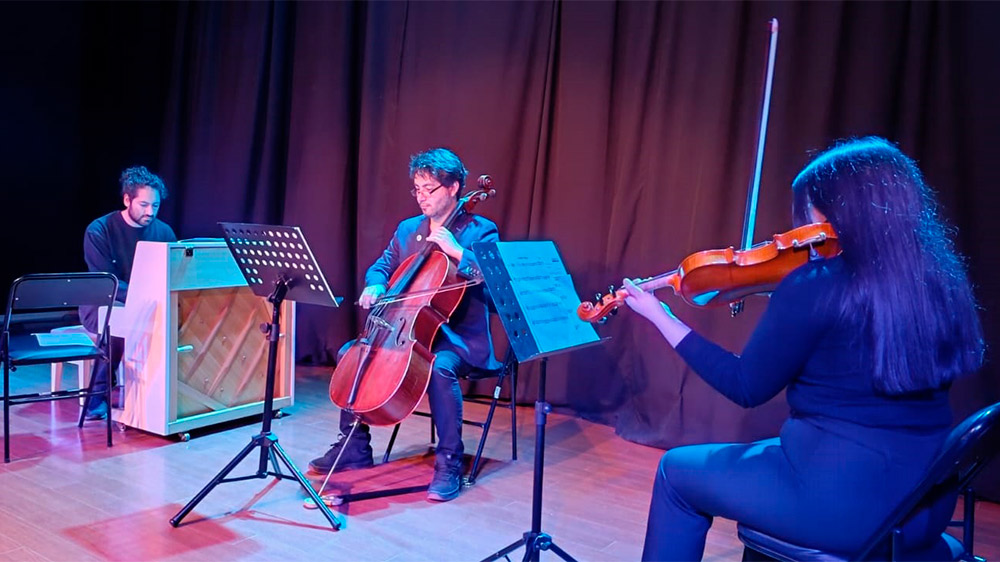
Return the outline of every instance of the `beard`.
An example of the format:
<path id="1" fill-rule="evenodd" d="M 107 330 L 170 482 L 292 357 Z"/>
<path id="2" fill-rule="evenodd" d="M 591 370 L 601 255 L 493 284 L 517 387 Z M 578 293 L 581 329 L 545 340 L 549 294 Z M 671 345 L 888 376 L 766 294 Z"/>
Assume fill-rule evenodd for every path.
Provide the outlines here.
<path id="1" fill-rule="evenodd" d="M 144 211 L 131 208 L 129 208 L 128 212 L 130 217 L 132 221 L 143 226 L 146 226 L 151 223 L 154 217 L 152 216 L 147 216 Z"/>

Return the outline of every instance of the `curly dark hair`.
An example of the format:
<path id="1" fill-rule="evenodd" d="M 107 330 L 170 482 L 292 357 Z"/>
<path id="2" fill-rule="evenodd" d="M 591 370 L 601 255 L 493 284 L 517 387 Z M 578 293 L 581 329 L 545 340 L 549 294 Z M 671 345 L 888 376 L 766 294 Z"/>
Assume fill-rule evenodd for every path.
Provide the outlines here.
<path id="1" fill-rule="evenodd" d="M 465 187 L 465 183 L 468 172 L 461 160 L 454 152 L 445 148 L 433 148 L 411 156 L 409 168 L 409 176 L 411 180 L 419 173 L 423 173 L 435 178 L 443 185 L 449 186 L 456 182 L 460 183 L 458 194 L 461 194 Z"/>
<path id="2" fill-rule="evenodd" d="M 882 392 L 893 394 L 938 388 L 981 366 L 985 345 L 976 303 L 963 261 L 952 241 L 954 232 L 939 215 L 935 192 L 926 184 L 916 163 L 890 142 L 877 136 L 843 141 L 815 157 L 793 181 L 793 211 L 797 225 L 809 222 L 810 204 L 825 215 L 837 233 L 843 251 L 842 256 L 853 280 L 841 303 L 842 315 L 863 313 L 874 353 L 874 386 Z"/>
<path id="3" fill-rule="evenodd" d="M 168 195 L 165 185 L 161 178 L 148 170 L 145 166 L 134 166 L 128 168 L 123 171 L 119 179 L 121 186 L 121 194 L 135 197 L 138 189 L 145 186 L 150 188 L 158 192 L 161 200 L 166 199 Z"/>

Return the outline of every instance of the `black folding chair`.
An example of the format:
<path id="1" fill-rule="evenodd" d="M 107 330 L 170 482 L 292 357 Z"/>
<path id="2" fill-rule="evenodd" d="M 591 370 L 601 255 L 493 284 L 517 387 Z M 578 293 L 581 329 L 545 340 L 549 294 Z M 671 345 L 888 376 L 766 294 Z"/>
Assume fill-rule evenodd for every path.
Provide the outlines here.
<path id="1" fill-rule="evenodd" d="M 512 350 L 508 349 L 505 359 L 500 368 L 496 370 L 474 369 L 461 379 L 472 381 L 483 380 L 489 378 L 496 377 L 496 383 L 490 400 L 480 398 L 463 396 L 463 401 L 490 405 L 485 421 L 479 421 L 463 419 L 462 424 L 480 427 L 482 431 L 475 456 L 465 483 L 469 486 L 474 485 L 481 467 L 481 458 L 492 421 L 497 407 L 509 409 L 511 413 L 511 438 L 512 460 L 517 460 L 516 385 L 518 364 Z M 396 423 L 383 457 L 383 463 L 388 461 L 391 451 L 401 425 Z M 503 382 L 509 379 L 509 400 L 501 400 Z M 432 418 L 432 413 L 416 411 L 412 414 Z M 435 440 L 434 426 L 432 421 L 431 428 L 431 443 Z"/>
<path id="2" fill-rule="evenodd" d="M 10 395 L 10 372 L 22 366 L 90 359 L 109 360 L 108 325 L 109 313 L 105 316 L 96 344 L 42 345 L 33 331 L 46 332 L 51 328 L 78 323 L 75 314 L 53 315 L 59 311 L 74 312 L 80 306 L 107 306 L 109 311 L 116 298 L 118 279 L 111 273 L 59 273 L 55 274 L 32 274 L 21 277 L 14 281 L 10 289 L 0 344 L 0 360 L 3 364 L 3 399 L 4 463 L 10 462 L 10 406 L 29 403 L 95 396 L 93 376 L 87 388 L 81 388 Z M 110 411 L 107 417 L 107 446 L 112 446 L 112 425 Z M 110 407 L 112 384 L 109 380 L 104 395 Z M 84 415 L 81 411 L 80 426 Z"/>
<path id="3" fill-rule="evenodd" d="M 861 560 L 905 560 L 915 554 L 904 550 L 908 524 L 924 527 L 962 526 L 963 538 L 960 545 L 958 540 L 943 532 L 937 545 L 942 551 L 947 547 L 950 556 L 956 552 L 960 552 L 956 559 L 970 562 L 982 559 L 973 555 L 975 495 L 971 487 L 972 481 L 1000 450 L 1000 402 L 987 407 L 970 416 L 953 429 L 925 477 L 888 517 L 858 552 L 850 553 L 828 552 L 802 545 L 794 544 L 741 524 L 737 526 L 739 538 L 745 546 L 743 561 L 765 560 L 842 562 Z M 964 495 L 963 520 L 948 522 L 955 508 L 959 493 Z M 936 525 L 932 522 L 943 516 L 940 523 Z"/>

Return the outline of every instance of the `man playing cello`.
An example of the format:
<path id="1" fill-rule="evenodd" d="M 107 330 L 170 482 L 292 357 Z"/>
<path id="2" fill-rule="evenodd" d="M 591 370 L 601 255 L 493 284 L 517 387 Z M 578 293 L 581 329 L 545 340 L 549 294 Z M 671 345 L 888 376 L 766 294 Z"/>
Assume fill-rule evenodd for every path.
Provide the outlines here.
<path id="1" fill-rule="evenodd" d="M 457 263 L 459 277 L 470 279 L 481 275 L 471 247 L 474 242 L 494 242 L 499 240 L 497 227 L 493 222 L 479 215 L 464 213 L 457 217 L 450 230 L 442 225 L 456 207 L 465 185 L 467 170 L 457 155 L 448 149 L 436 148 L 411 156 L 409 175 L 413 182 L 411 192 L 420 208 L 422 214 L 401 221 L 386 249 L 365 274 L 365 286 L 358 303 L 368 310 L 386 293 L 390 278 L 404 260 L 431 242 Z M 467 288 L 458 307 L 438 332 L 431 349 L 435 357 L 427 393 L 434 424 L 439 437 L 436 454 L 434 475 L 428 489 L 428 500 L 449 501 L 460 493 L 464 446 L 461 437 L 462 419 L 462 393 L 457 379 L 474 368 L 492 370 L 500 367 L 494 356 L 489 320 L 488 298 L 481 284 Z M 342 409 L 340 420 L 340 437 L 327 452 L 309 463 L 310 471 L 327 474 L 340 454 L 335 471 L 371 467 L 373 463 L 370 431 L 366 424 L 359 424 L 348 442 L 354 414 Z M 352 345 L 352 340 L 339 351 L 338 362 Z"/>

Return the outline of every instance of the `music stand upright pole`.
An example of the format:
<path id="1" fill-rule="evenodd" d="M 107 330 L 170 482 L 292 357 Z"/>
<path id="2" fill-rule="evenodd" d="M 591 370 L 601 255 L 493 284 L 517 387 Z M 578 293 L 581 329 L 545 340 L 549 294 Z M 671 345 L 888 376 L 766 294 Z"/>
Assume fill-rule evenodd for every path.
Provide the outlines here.
<path id="1" fill-rule="evenodd" d="M 551 411 L 551 405 L 545 401 L 546 373 L 547 358 L 542 358 L 539 370 L 539 385 L 537 398 L 535 404 L 535 418 L 536 432 L 533 476 L 532 513 L 531 529 L 520 539 L 481 561 L 490 562 L 503 558 L 521 546 L 526 547 L 522 562 L 538 562 L 541 550 L 551 550 L 561 558 L 569 562 L 576 562 L 574 558 L 553 542 L 552 537 L 541 531 L 542 500 L 544 465 L 545 429 L 548 415 Z"/>

